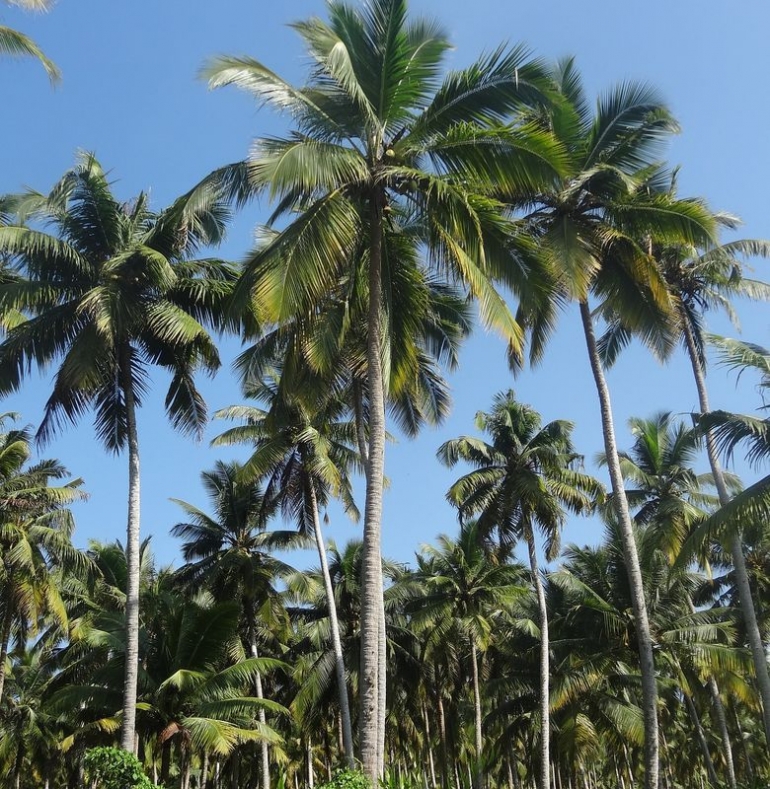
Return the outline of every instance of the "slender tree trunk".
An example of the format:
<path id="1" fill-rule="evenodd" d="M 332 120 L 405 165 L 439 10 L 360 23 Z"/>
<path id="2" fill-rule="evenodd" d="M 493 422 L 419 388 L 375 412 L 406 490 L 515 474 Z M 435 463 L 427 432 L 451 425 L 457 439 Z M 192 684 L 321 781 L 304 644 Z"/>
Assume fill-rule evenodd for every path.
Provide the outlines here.
<path id="1" fill-rule="evenodd" d="M 248 619 L 247 627 L 249 636 L 251 658 L 259 658 L 256 633 L 256 618 L 253 601 L 249 598 L 245 603 Z M 269 747 L 266 740 L 262 740 L 260 744 L 261 778 L 261 789 L 270 789 L 270 772 Z M 264 699 L 262 680 L 260 671 L 255 673 L 255 691 L 258 699 Z M 266 726 L 266 713 L 261 707 L 258 711 L 258 719 L 261 726 Z"/>
<path id="2" fill-rule="evenodd" d="M 475 723 L 475 747 L 476 765 L 475 776 L 473 783 L 474 789 L 482 789 L 484 777 L 482 761 L 483 751 L 482 713 L 477 652 L 475 644 L 471 643 L 471 659 L 474 701 Z"/>
<path id="3" fill-rule="evenodd" d="M 319 516 L 316 492 L 314 483 L 311 478 L 308 483 L 308 492 L 313 517 L 314 535 L 323 577 L 328 606 L 332 646 L 334 654 L 342 728 L 342 735 L 345 758 L 349 769 L 354 769 L 355 762 L 350 709 L 346 674 L 335 598 Z"/>
<path id="4" fill-rule="evenodd" d="M 127 568 L 126 617 L 126 640 L 121 745 L 124 750 L 134 753 L 135 746 L 136 714 L 139 656 L 139 593 L 140 571 L 140 467 L 138 433 L 136 419 L 136 407 L 131 370 L 132 351 L 128 346 L 120 350 L 122 385 L 124 391 L 128 450 L 129 480 L 126 555 Z"/>
<path id="5" fill-rule="evenodd" d="M 6 664 L 8 653 L 13 616 L 13 611 L 11 603 L 7 600 L 0 630 L 0 700 L 2 700 L 6 673 Z"/>
<path id="6" fill-rule="evenodd" d="M 752 655 L 761 700 L 766 743 L 770 748 L 770 673 L 768 669 L 767 657 L 761 635 L 754 606 L 744 554 L 740 530 L 736 530 L 730 537 L 730 546 L 740 606 Z M 683 316 L 682 328 L 696 384 L 701 412 L 708 413 L 710 409 L 705 377 L 689 322 Z M 720 503 L 723 507 L 729 502 L 730 497 L 719 460 L 717 449 L 712 433 L 708 431 L 705 436 L 707 453 Z"/>
<path id="7" fill-rule="evenodd" d="M 728 776 L 728 782 L 730 789 L 737 789 L 737 782 L 731 740 L 726 717 L 724 706 L 721 699 L 717 682 L 715 678 L 711 676 L 708 681 L 708 686 L 714 709 L 714 714 L 719 730 L 723 744 L 724 757 Z"/>
<path id="8" fill-rule="evenodd" d="M 310 740 L 308 740 L 306 748 L 307 768 L 307 785 L 308 789 L 314 789 L 315 783 L 312 744 Z"/>
<path id="9" fill-rule="evenodd" d="M 444 787 L 450 787 L 450 775 L 449 771 L 450 759 L 447 736 L 446 725 L 446 719 L 444 707 L 440 689 L 436 689 L 439 732 L 441 745 L 442 759 L 441 769 L 442 777 L 442 783 Z M 459 789 L 459 784 L 456 788 Z"/>
<path id="10" fill-rule="evenodd" d="M 431 789 L 437 789 L 437 784 L 433 751 L 433 746 L 431 738 L 431 731 L 427 706 L 423 700 L 421 708 L 423 723 L 425 730 L 426 743 L 429 766 L 430 778 L 430 783 Z"/>
<path id="11" fill-rule="evenodd" d="M 743 730 L 737 707 L 733 705 L 733 713 L 735 720 L 737 732 L 743 747 L 744 756 L 746 764 L 746 777 L 749 783 L 753 782 L 755 777 L 751 752 L 748 739 Z"/>
<path id="12" fill-rule="evenodd" d="M 688 693 L 683 691 L 683 697 L 697 737 L 709 778 L 709 783 L 715 787 L 719 786 L 719 782 L 710 752 L 703 727 L 695 705 L 691 697 Z"/>
<path id="13" fill-rule="evenodd" d="M 369 395 L 369 435 L 364 522 L 361 594 L 361 657 L 360 690 L 361 707 L 359 730 L 362 769 L 376 786 L 383 773 L 382 759 L 383 747 L 380 743 L 380 705 L 384 705 L 385 699 L 380 697 L 380 642 L 381 612 L 383 605 L 383 591 L 381 545 L 381 530 L 385 437 L 385 388 L 381 355 L 382 336 L 381 315 L 382 195 L 374 188 L 370 199 L 369 296 L 367 339 L 367 352 Z"/>
<path id="14" fill-rule="evenodd" d="M 384 770 L 384 758 L 387 706 L 387 639 L 384 600 L 384 582 L 381 571 L 381 583 L 383 587 L 383 600 L 380 606 L 378 636 L 378 713 L 377 724 L 378 762 L 382 774 Z"/>
<path id="15" fill-rule="evenodd" d="M 200 785 L 200 789 L 206 789 L 207 782 L 208 778 L 209 764 L 209 752 L 204 750 L 201 770 Z"/>
<path id="16" fill-rule="evenodd" d="M 644 789 L 657 789 L 659 777 L 659 744 L 658 740 L 657 691 L 652 643 L 642 576 L 633 526 L 629 511 L 617 449 L 610 396 L 600 359 L 588 302 L 580 301 L 580 311 L 591 366 L 600 403 L 606 460 L 611 482 L 614 507 L 618 521 L 627 571 L 639 651 L 642 692 L 642 705 L 645 734 L 644 752 L 645 770 Z"/>
<path id="17" fill-rule="evenodd" d="M 547 603 L 538 564 L 534 536 L 531 528 L 527 527 L 525 536 L 527 543 L 531 570 L 538 603 L 541 636 L 540 659 L 540 701 L 541 723 L 541 766 L 539 780 L 539 789 L 550 789 L 548 767 L 550 760 L 550 693 L 549 636 Z"/>

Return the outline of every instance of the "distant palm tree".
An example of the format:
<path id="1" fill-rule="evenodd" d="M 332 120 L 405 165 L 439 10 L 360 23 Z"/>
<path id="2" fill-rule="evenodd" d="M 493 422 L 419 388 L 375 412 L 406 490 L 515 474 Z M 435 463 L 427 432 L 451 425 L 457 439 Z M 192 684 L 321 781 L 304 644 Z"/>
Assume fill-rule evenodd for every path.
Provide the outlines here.
<path id="1" fill-rule="evenodd" d="M 0 701 L 3 695 L 9 645 L 14 628 L 17 642 L 23 647 L 36 630 L 44 614 L 66 627 L 67 611 L 61 596 L 56 570 L 82 568 L 87 562 L 71 543 L 74 524 L 67 506 L 86 497 L 79 489 L 82 480 L 75 480 L 60 486 L 52 486 L 51 482 L 68 476 L 66 469 L 56 461 L 44 461 L 24 467 L 31 453 L 32 434 L 28 428 L 0 433 Z M 7 414 L 0 418 L 0 429 L 4 428 Z"/>
<path id="2" fill-rule="evenodd" d="M 0 389 L 3 394 L 15 391 L 31 368 L 59 364 L 37 438 L 47 439 L 66 421 L 76 422 L 87 410 L 94 409 L 97 436 L 108 450 L 117 453 L 128 447 L 129 477 L 127 544 L 129 583 L 126 611 L 127 649 L 122 747 L 133 751 L 138 653 L 139 524 L 140 503 L 139 448 L 136 414 L 149 388 L 149 368 L 156 364 L 172 374 L 165 405 L 173 426 L 189 433 L 199 434 L 206 420 L 206 407 L 193 379 L 198 369 L 212 373 L 220 366 L 216 346 L 201 322 L 215 322 L 235 273 L 220 260 L 193 260 L 189 257 L 202 245 L 220 240 L 228 213 L 209 190 L 193 190 L 160 213 L 150 210 L 145 192 L 129 203 L 117 202 L 106 173 L 92 154 L 82 154 L 77 165 L 65 174 L 48 195 L 30 192 L 8 198 L 18 224 L 0 226 L 0 254 L 8 255 L 19 278 L 0 284 L 0 317 L 7 332 L 0 346 Z M 49 234 L 24 223 L 28 219 L 52 225 L 57 234 Z M 18 322 L 19 312 L 29 319 Z"/>
<path id="3" fill-rule="evenodd" d="M 278 579 L 290 572 L 291 568 L 271 555 L 271 546 L 279 539 L 284 548 L 297 535 L 293 532 L 288 535 L 265 531 L 269 517 L 275 512 L 275 504 L 268 501 L 259 487 L 249 480 L 244 480 L 241 464 L 218 462 L 214 470 L 202 474 L 203 483 L 214 510 L 213 516 L 186 502 L 174 499 L 186 513 L 187 520 L 174 526 L 171 534 L 183 538 L 182 555 L 187 563 L 179 571 L 179 578 L 194 589 L 203 586 L 211 591 L 218 600 L 238 600 L 245 628 L 247 647 L 250 658 L 259 658 L 259 616 L 267 613 L 278 622 L 285 617 L 275 585 Z M 270 789 L 269 742 L 264 740 L 260 743 L 262 782 L 263 789 Z M 261 672 L 254 673 L 255 692 L 258 699 L 264 698 Z M 260 707 L 258 714 L 260 725 L 266 727 L 265 709 Z"/>
<path id="4" fill-rule="evenodd" d="M 348 408 L 333 396 L 318 408 L 306 407 L 299 395 L 292 397 L 290 393 L 281 393 L 278 379 L 260 383 L 254 382 L 244 391 L 249 396 L 262 401 L 268 410 L 247 406 L 235 406 L 216 412 L 219 417 L 243 420 L 245 424 L 227 431 L 213 440 L 213 445 L 251 444 L 255 449 L 242 470 L 244 479 L 265 483 L 265 498 L 272 504 L 280 506 L 285 515 L 296 523 L 300 534 L 313 537 L 319 558 L 326 593 L 332 644 L 334 650 L 345 754 L 350 769 L 355 765 L 348 689 L 334 595 L 321 524 L 321 508 L 326 506 L 331 496 L 339 497 L 355 518 L 359 517 L 353 501 L 350 473 L 359 462 L 355 449 L 355 427 L 340 418 Z"/>
<path id="5" fill-rule="evenodd" d="M 458 507 L 461 521 L 477 515 L 476 530 L 481 537 L 488 539 L 496 532 L 501 546 L 510 548 L 515 540 L 523 538 L 527 544 L 533 581 L 538 603 L 541 647 L 540 658 L 541 767 L 539 779 L 540 789 L 548 789 L 550 764 L 549 747 L 550 730 L 549 697 L 549 678 L 550 674 L 547 603 L 537 556 L 535 529 L 540 530 L 546 539 L 548 560 L 558 555 L 560 530 L 565 518 L 565 508 L 575 512 L 589 512 L 593 503 L 592 497 L 603 491 L 598 482 L 576 468 L 580 461 L 571 440 L 572 423 L 558 420 L 543 426 L 540 415 L 532 408 L 517 402 L 512 391 L 497 394 L 491 412 L 478 412 L 475 425 L 490 436 L 491 443 L 468 436 L 446 442 L 438 450 L 439 459 L 451 468 L 462 461 L 476 467 L 453 484 L 447 495 L 448 500 Z"/>
<path id="6" fill-rule="evenodd" d="M 482 705 L 479 670 L 479 654 L 487 650 L 493 635 L 496 620 L 507 612 L 516 600 L 526 593 L 519 568 L 502 562 L 492 562 L 482 542 L 478 524 L 467 523 L 462 526 L 457 542 L 442 534 L 436 546 L 423 546 L 422 556 L 418 556 L 418 569 L 412 578 L 415 590 L 411 611 L 415 627 L 428 631 L 431 638 L 439 642 L 449 639 L 458 639 L 462 649 L 466 650 L 470 664 L 474 707 L 475 755 L 474 788 L 481 789 L 484 782 Z"/>
<path id="7" fill-rule="evenodd" d="M 60 80 L 60 73 L 58 68 L 29 37 L 9 27 L 0 25 L 0 54 L 15 56 L 30 56 L 36 58 L 43 66 L 52 82 Z M 5 0 L 5 4 L 18 6 L 26 10 L 35 11 L 46 11 L 52 6 L 52 0 Z"/>

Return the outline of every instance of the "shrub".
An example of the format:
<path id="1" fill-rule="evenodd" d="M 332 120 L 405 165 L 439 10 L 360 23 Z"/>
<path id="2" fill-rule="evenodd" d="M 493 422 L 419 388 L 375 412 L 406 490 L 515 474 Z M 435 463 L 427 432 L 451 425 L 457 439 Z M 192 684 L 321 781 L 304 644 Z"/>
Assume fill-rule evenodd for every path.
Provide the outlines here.
<path id="1" fill-rule="evenodd" d="M 144 773 L 141 764 L 135 756 L 121 749 L 113 747 L 97 747 L 86 752 L 84 763 L 88 782 L 95 782 L 97 789 L 157 789 L 156 785 L 151 782 Z"/>
<path id="2" fill-rule="evenodd" d="M 354 770 L 345 769 L 335 773 L 331 780 L 319 785 L 318 789 L 372 789 L 372 785 L 369 779 L 364 773 Z"/>

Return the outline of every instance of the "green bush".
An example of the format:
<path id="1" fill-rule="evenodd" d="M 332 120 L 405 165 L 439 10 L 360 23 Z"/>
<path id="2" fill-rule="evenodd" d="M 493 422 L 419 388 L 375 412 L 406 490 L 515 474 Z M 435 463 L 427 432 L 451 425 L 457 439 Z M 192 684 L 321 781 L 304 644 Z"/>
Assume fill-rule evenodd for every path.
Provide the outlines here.
<path id="1" fill-rule="evenodd" d="M 88 750 L 85 756 L 84 764 L 88 781 L 95 782 L 98 789 L 157 789 L 156 785 L 147 778 L 138 759 L 126 751 L 113 747 L 99 747 Z"/>
<path id="2" fill-rule="evenodd" d="M 372 789 L 372 785 L 368 777 L 359 771 L 346 769 L 338 772 L 333 776 L 331 780 L 319 785 L 318 789 Z"/>

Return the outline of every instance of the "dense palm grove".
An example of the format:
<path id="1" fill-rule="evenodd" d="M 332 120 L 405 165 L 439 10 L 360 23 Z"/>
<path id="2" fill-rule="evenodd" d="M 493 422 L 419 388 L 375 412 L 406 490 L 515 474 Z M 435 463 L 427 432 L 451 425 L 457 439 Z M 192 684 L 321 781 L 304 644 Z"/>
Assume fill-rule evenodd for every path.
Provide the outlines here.
<path id="1" fill-rule="evenodd" d="M 35 369 L 54 369 L 50 395 L 36 433 L 9 413 L 0 424 L 0 767 L 14 789 L 92 786 L 95 748 L 115 745 L 136 756 L 149 780 L 168 789 L 311 788 L 347 767 L 388 786 L 454 789 L 657 789 L 765 786 L 770 778 L 770 679 L 767 662 L 770 551 L 766 479 L 746 488 L 722 464 L 738 451 L 757 464 L 770 453 L 770 422 L 711 409 L 706 382 L 706 346 L 710 341 L 725 362 L 770 384 L 770 353 L 759 346 L 706 335 L 704 316 L 712 308 L 732 312 L 731 297 L 767 299 L 770 288 L 743 275 L 746 259 L 770 254 L 770 243 L 720 240 L 738 221 L 676 191 L 676 175 L 658 157 L 677 123 L 653 89 L 627 82 L 591 101 L 571 58 L 549 65 L 520 48 L 498 48 L 461 71 L 444 72 L 447 39 L 437 23 L 409 19 L 404 0 L 374 0 L 366 6 L 329 3 L 326 16 L 294 24 L 311 62 L 305 85 L 292 86 L 255 58 L 219 56 L 202 70 L 211 87 L 237 86 L 288 119 L 285 137 L 258 137 L 247 160 L 222 166 L 161 211 L 143 193 L 123 203 L 95 155 L 84 153 L 48 192 L 29 191 L 0 197 L 0 393 L 18 392 Z M 446 495 L 458 518 L 407 567 L 381 556 L 381 530 L 388 428 L 409 436 L 447 417 L 450 397 L 444 380 L 476 318 L 505 337 L 511 373 L 544 357 L 562 311 L 578 314 L 600 407 L 608 485 L 588 474 L 568 420 L 545 421 L 510 389 L 479 405 L 476 427 L 439 447 L 436 460 L 457 471 Z M 235 366 L 242 401 L 218 412 L 221 430 L 213 445 L 241 447 L 241 458 L 201 472 L 208 508 L 179 501 L 179 519 L 167 527 L 183 543 L 179 568 L 158 567 L 140 526 L 141 458 L 137 416 L 161 367 L 168 375 L 165 409 L 174 428 L 199 437 L 209 417 L 195 377 L 220 368 L 216 336 L 227 333 L 245 342 Z M 87 489 L 55 460 L 33 460 L 35 444 L 91 414 L 102 448 L 128 460 L 127 535 L 77 550 L 70 507 Z M 684 346 L 700 411 L 687 419 L 667 413 L 641 415 L 616 432 L 605 371 L 635 338 L 664 360 Z M 274 207 L 257 247 L 236 265 L 215 253 L 234 212 L 260 196 Z M 361 539 L 338 546 L 323 536 L 325 512 L 334 500 L 363 525 Z M 604 523 L 604 539 L 595 548 L 560 544 L 566 519 L 583 515 Z M 0 53 L 37 57 L 54 79 L 58 70 L 26 35 L 0 26 Z M 294 548 L 315 548 L 319 566 L 301 571 L 292 566 Z"/>

